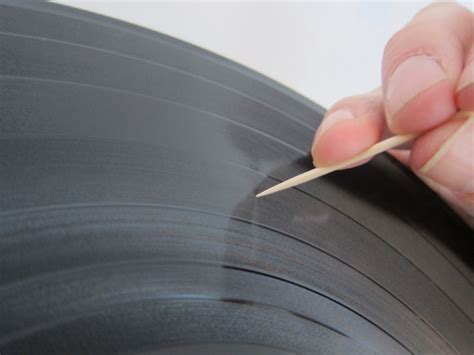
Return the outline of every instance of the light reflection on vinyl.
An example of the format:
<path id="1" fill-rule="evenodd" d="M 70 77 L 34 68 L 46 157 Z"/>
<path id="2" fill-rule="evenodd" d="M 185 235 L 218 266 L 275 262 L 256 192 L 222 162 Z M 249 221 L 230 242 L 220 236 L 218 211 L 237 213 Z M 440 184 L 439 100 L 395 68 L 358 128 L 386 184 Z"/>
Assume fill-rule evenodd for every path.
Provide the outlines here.
<path id="1" fill-rule="evenodd" d="M 248 353 L 270 354 L 473 353 L 474 303 L 472 241 L 469 229 L 429 189 L 387 156 L 378 157 L 363 167 L 339 173 L 257 201 L 254 193 L 312 167 L 308 151 L 314 131 L 324 112 L 319 106 L 255 72 L 181 41 L 118 21 L 53 4 L 7 2 L 0 6 L 0 354 L 139 353 L 143 354 Z"/>

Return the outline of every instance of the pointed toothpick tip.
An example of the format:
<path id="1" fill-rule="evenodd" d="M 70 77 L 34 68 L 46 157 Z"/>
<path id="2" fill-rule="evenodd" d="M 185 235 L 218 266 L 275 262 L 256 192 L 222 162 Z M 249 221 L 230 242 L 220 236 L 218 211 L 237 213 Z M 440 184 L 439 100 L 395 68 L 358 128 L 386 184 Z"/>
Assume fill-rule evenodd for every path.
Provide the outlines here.
<path id="1" fill-rule="evenodd" d="M 271 193 L 268 192 L 269 189 L 265 190 L 257 194 L 256 193 L 256 198 L 262 197 L 267 195 Z"/>

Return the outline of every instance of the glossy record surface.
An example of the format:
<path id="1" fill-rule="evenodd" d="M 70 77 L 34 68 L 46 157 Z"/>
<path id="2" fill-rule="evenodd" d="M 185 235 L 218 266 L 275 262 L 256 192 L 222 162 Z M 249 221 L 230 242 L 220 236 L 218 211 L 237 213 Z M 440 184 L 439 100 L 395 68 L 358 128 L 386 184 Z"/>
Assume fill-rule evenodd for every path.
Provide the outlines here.
<path id="1" fill-rule="evenodd" d="M 339 173 L 257 201 L 254 193 L 312 167 L 308 152 L 314 131 L 324 112 L 319 106 L 264 77 L 227 60 L 167 36 L 99 16 L 51 4 L 15 3 L 0 4 L 0 353 L 132 353 L 175 352 L 286 353 L 472 353 L 474 306 L 472 239 L 469 229 L 427 188 L 387 156 L 378 157 L 367 166 Z"/>

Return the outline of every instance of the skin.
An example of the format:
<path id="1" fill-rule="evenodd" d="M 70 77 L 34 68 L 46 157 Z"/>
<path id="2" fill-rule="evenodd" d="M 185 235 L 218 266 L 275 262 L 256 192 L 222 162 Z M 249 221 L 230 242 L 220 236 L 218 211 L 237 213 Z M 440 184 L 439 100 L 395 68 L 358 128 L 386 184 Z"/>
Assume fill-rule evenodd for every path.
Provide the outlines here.
<path id="1" fill-rule="evenodd" d="M 385 48 L 382 66 L 382 86 L 368 93 L 345 98 L 333 105 L 327 113 L 316 133 L 312 148 L 313 158 L 317 166 L 325 166 L 337 163 L 352 157 L 381 140 L 385 132 L 389 131 L 393 134 L 410 133 L 420 133 L 409 149 L 391 151 L 392 155 L 411 169 L 417 176 L 451 205 L 470 226 L 474 228 L 474 118 L 449 119 L 460 110 L 474 112 L 474 13 L 456 3 L 436 3 L 423 9 L 403 28 L 390 39 Z"/>

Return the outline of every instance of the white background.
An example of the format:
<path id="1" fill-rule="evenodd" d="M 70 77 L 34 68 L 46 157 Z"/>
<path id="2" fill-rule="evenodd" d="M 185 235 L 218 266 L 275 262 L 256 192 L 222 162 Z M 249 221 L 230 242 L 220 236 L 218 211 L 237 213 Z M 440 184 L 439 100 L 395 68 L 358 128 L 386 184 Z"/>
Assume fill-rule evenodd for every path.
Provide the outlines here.
<path id="1" fill-rule="evenodd" d="M 61 0 L 57 2 L 119 19 L 162 32 L 210 50 L 254 69 L 288 86 L 327 108 L 341 97 L 367 91 L 380 85 L 380 66 L 384 46 L 388 39 L 410 19 L 415 13 L 430 2 L 267 2 L 196 2 L 92 1 L 75 1 Z"/>

